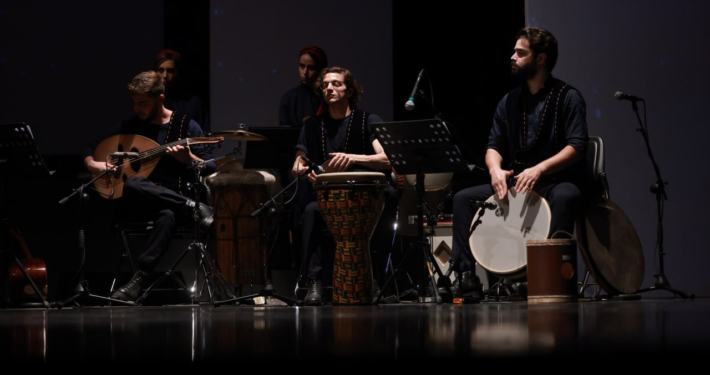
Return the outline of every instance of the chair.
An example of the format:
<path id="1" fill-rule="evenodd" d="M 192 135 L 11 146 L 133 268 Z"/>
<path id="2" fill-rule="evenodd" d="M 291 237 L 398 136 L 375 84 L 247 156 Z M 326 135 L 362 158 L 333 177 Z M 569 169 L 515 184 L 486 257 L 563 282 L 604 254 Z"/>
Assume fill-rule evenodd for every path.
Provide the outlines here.
<path id="1" fill-rule="evenodd" d="M 590 196 L 598 197 L 601 196 L 609 200 L 609 187 L 605 170 L 605 164 L 604 145 L 601 137 L 595 136 L 589 136 L 586 162 L 587 160 L 587 184 L 591 187 Z"/>
<path id="2" fill-rule="evenodd" d="M 220 283 L 224 284 L 224 280 L 219 280 L 220 274 L 214 272 L 216 269 L 210 256 L 207 252 L 207 245 L 209 241 L 209 235 L 205 235 L 204 242 L 200 242 L 199 235 L 195 233 L 194 222 L 178 226 L 173 239 L 189 239 L 194 240 L 181 254 L 168 270 L 149 286 L 136 301 L 134 305 L 140 305 L 151 292 L 167 278 L 172 277 L 178 285 L 178 288 L 164 289 L 159 290 L 176 290 L 184 292 L 193 303 L 196 298 L 201 297 L 206 285 L 210 299 L 213 303 L 215 289 Z M 124 262 L 128 261 L 133 274 L 138 270 L 131 254 L 130 239 L 149 238 L 154 228 L 154 222 L 150 221 L 146 222 L 119 221 L 115 226 L 121 237 L 123 245 L 123 253 L 112 282 L 109 295 L 114 292 L 117 279 Z M 191 289 L 174 273 L 175 269 L 189 252 L 194 250 L 197 261 L 195 272 L 195 278 Z M 206 193 L 206 201 L 211 201 L 211 192 L 202 180 L 202 188 Z M 200 274 L 203 276 L 202 283 L 198 289 L 197 285 Z M 229 296 L 233 296 L 229 290 L 224 290 Z"/>
<path id="3" fill-rule="evenodd" d="M 587 172 L 586 181 L 589 188 L 588 196 L 593 199 L 600 197 L 610 199 L 608 180 L 605 171 L 605 155 L 604 144 L 602 138 L 598 136 L 589 136 L 586 159 L 587 167 Z M 600 292 L 600 287 L 598 283 L 589 283 L 589 279 L 591 272 L 585 264 L 585 276 L 579 291 L 579 296 L 582 298 L 587 287 L 593 285 L 595 289 L 594 298 L 598 296 Z"/>

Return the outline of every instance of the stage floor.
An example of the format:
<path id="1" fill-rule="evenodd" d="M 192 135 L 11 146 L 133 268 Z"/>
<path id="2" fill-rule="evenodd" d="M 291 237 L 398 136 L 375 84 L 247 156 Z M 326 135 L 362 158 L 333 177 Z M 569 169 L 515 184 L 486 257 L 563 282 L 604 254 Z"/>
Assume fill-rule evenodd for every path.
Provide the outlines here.
<path id="1" fill-rule="evenodd" d="M 239 358 L 280 357 L 315 357 L 319 358 L 358 357 L 405 360 L 426 357 L 582 357 L 639 355 L 646 356 L 677 356 L 708 351 L 710 344 L 710 299 L 683 300 L 648 299 L 637 301 L 613 301 L 539 305 L 530 305 L 524 302 L 492 303 L 459 306 L 410 303 L 359 307 L 270 307 L 236 306 L 104 307 L 52 309 L 0 309 L 0 358 L 18 362 L 56 363 L 61 362 L 140 362 L 177 363 L 230 361 Z"/>

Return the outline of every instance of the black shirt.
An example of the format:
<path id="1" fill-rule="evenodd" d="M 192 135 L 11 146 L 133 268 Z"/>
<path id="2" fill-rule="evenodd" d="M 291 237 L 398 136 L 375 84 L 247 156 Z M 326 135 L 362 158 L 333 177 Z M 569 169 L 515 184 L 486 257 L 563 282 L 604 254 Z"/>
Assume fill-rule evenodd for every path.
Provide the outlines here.
<path id="1" fill-rule="evenodd" d="M 381 118 L 374 114 L 365 114 L 364 129 L 362 125 L 362 111 L 356 111 L 342 119 L 332 119 L 327 113 L 317 118 L 310 119 L 301 131 L 296 149 L 304 151 L 307 157 L 316 163 L 321 164 L 332 157 L 327 154 L 338 152 L 353 154 L 371 155 L 375 153 L 371 143 L 377 138 L 371 128 L 372 123 L 384 122 Z M 352 118 L 353 125 L 348 136 L 348 127 Z M 324 148 L 321 141 L 325 140 Z M 326 152 L 323 158 L 323 148 Z"/>
<path id="2" fill-rule="evenodd" d="M 320 105 L 320 99 L 315 93 L 313 87 L 309 84 L 302 84 L 290 90 L 284 94 L 281 100 L 279 108 L 279 125 L 286 126 L 301 127 L 304 123 L 304 118 L 315 118 L 318 109 Z"/>

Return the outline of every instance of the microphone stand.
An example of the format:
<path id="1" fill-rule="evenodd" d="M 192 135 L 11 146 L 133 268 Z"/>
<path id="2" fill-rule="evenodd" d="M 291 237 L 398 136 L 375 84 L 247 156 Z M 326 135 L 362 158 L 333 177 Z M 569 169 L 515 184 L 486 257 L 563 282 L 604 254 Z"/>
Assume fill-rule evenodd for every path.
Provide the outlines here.
<path id="1" fill-rule="evenodd" d="M 668 200 L 665 188 L 667 182 L 662 179 L 660 171 L 651 149 L 646 125 L 642 121 L 638 111 L 637 100 L 632 100 L 632 107 L 638 120 L 640 126 L 636 130 L 641 133 L 646 145 L 647 152 L 652 164 L 656 175 L 656 181 L 651 185 L 650 190 L 656 196 L 657 214 L 658 219 L 657 228 L 657 238 L 656 242 L 658 250 L 659 264 L 659 273 L 653 276 L 656 278 L 655 285 L 650 287 L 639 290 L 638 293 L 642 293 L 659 290 L 665 290 L 671 292 L 674 296 L 680 296 L 685 299 L 689 298 L 693 299 L 695 295 L 686 293 L 682 291 L 672 288 L 665 274 L 664 263 L 664 259 L 665 253 L 663 247 L 664 238 L 663 227 L 664 201 Z M 645 110 L 645 100 L 644 102 L 644 112 Z"/>
<path id="2" fill-rule="evenodd" d="M 116 303 L 131 306 L 136 304 L 132 301 L 125 301 L 93 294 L 89 290 L 88 280 L 84 279 L 83 269 L 84 265 L 82 261 L 79 272 L 79 280 L 74 290 L 75 294 L 66 299 L 52 303 L 52 307 L 60 309 L 73 302 L 77 306 L 84 306 L 76 300 L 97 300 L 110 303 Z M 86 252 L 86 248 L 83 221 L 83 213 L 82 202 L 88 199 L 88 195 L 84 191 L 85 188 L 92 185 L 95 181 L 110 173 L 115 172 L 119 165 L 123 164 L 123 157 L 119 157 L 119 160 L 112 167 L 108 168 L 89 181 L 73 191 L 73 192 L 59 201 L 60 205 L 67 203 L 73 197 L 78 194 L 80 195 L 78 200 L 79 224 L 79 247 L 84 255 Z"/>

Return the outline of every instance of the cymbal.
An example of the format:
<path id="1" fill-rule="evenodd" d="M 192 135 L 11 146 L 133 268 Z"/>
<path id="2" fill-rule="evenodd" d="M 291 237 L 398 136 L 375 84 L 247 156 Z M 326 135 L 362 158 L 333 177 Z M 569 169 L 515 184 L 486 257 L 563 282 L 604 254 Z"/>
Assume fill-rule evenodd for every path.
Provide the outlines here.
<path id="1" fill-rule="evenodd" d="M 242 130 L 227 130 L 223 131 L 217 131 L 212 133 L 213 136 L 221 136 L 227 139 L 242 141 L 264 141 L 269 140 L 265 136 L 255 133 Z"/>

